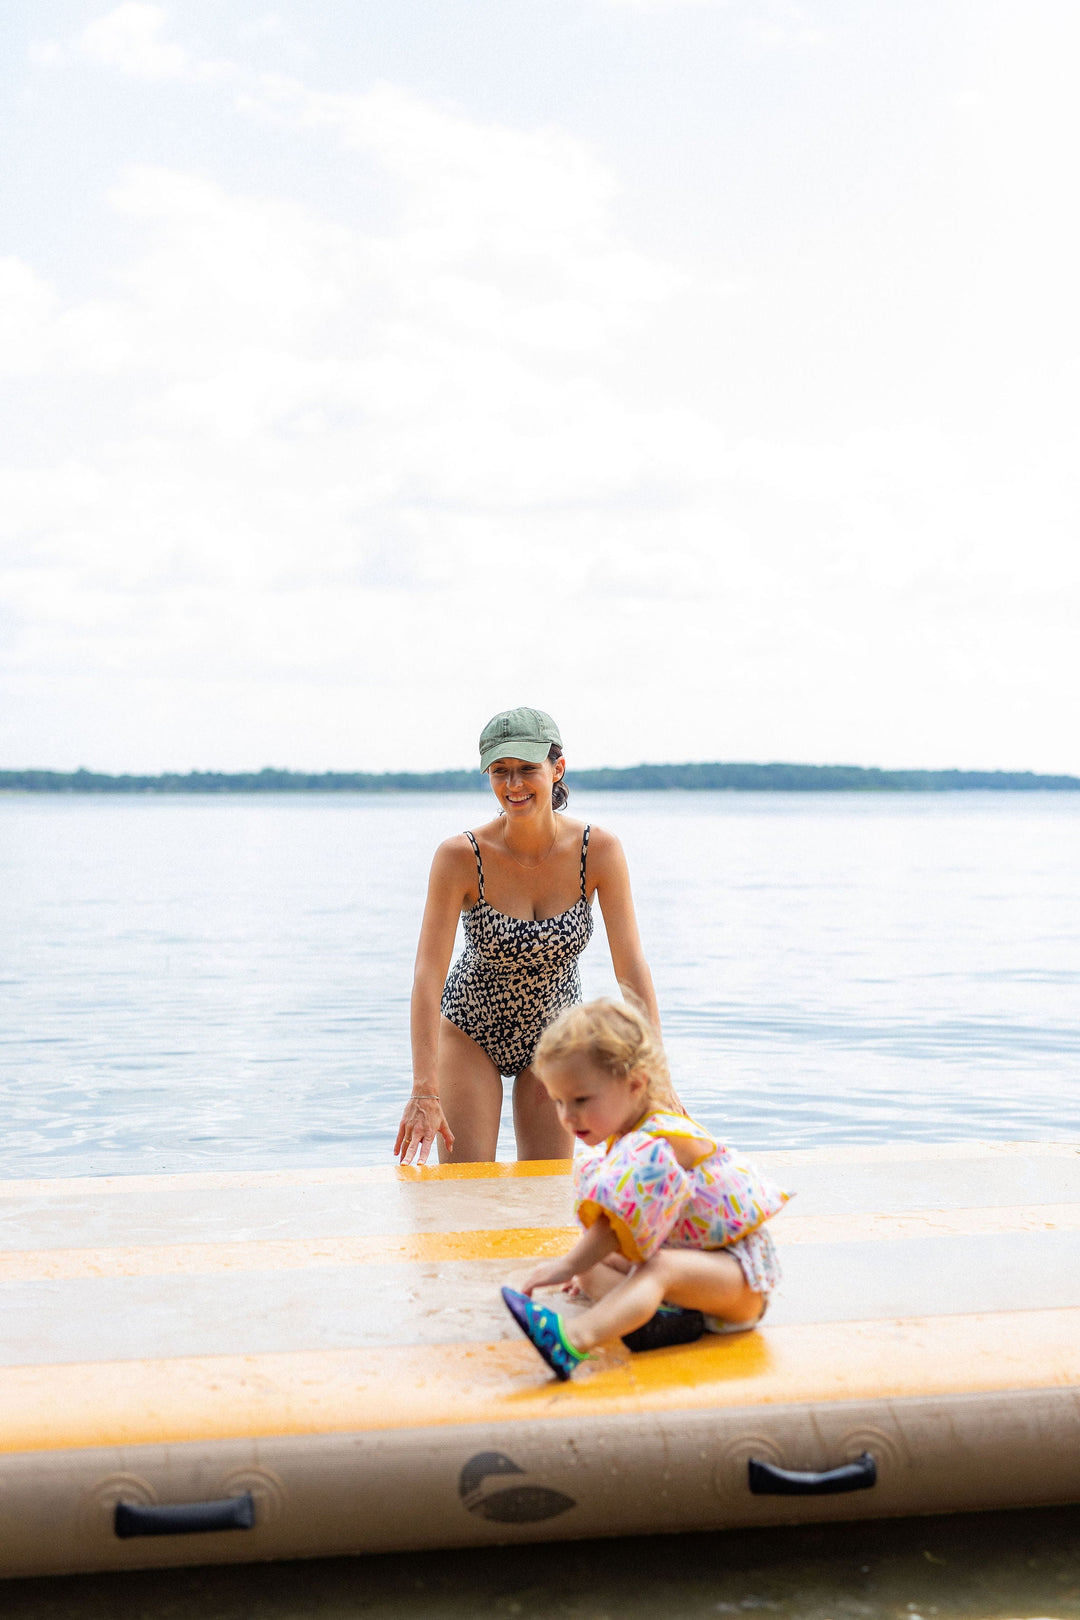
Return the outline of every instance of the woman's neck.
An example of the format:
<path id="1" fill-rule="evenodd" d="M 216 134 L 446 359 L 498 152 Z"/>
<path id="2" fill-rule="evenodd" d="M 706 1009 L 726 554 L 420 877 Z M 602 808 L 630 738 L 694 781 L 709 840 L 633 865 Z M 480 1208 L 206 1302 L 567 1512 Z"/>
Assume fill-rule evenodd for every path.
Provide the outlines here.
<path id="1" fill-rule="evenodd" d="M 513 822 L 504 817 L 501 823 L 503 843 L 507 853 L 519 864 L 529 866 L 541 865 L 554 850 L 558 842 L 559 824 L 552 809 L 548 808 L 545 813 Z"/>

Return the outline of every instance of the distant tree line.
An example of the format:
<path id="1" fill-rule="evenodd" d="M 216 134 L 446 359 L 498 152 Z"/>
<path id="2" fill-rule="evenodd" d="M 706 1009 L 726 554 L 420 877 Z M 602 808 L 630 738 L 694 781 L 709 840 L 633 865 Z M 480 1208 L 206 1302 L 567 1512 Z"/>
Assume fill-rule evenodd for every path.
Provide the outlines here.
<path id="1" fill-rule="evenodd" d="M 966 790 L 1080 790 L 1080 777 L 1003 771 L 907 770 L 772 763 L 695 763 L 571 771 L 567 777 L 571 786 L 612 791 L 717 790 L 725 791 L 868 792 L 936 792 Z M 149 775 L 112 775 L 81 769 L 70 773 L 31 769 L 0 771 L 0 791 L 110 794 L 340 792 L 461 792 L 478 790 L 483 784 L 476 770 L 377 773 L 355 772 L 306 773 L 267 768 L 251 773 L 196 772 Z"/>

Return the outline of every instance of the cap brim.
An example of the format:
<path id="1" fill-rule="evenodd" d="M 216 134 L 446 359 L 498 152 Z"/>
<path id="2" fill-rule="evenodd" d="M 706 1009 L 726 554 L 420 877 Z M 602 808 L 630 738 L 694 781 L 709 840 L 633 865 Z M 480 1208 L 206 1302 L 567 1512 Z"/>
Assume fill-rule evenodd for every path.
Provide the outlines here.
<path id="1" fill-rule="evenodd" d="M 480 771 L 485 773 L 493 763 L 500 759 L 517 759 L 530 763 L 539 763 L 548 757 L 551 745 L 547 742 L 539 742 L 533 739 L 501 739 L 481 752 Z"/>

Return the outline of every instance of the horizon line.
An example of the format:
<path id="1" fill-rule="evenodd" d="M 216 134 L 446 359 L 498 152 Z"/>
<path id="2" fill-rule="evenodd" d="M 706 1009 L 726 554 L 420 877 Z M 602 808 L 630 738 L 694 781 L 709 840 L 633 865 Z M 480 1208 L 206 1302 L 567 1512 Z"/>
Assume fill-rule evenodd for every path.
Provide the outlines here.
<path id="1" fill-rule="evenodd" d="M 871 788 L 913 791 L 952 788 L 1080 790 L 1080 776 L 1023 769 L 974 769 L 955 767 L 892 767 L 769 761 L 718 761 L 713 760 L 588 767 L 567 770 L 569 782 L 596 789 L 660 791 L 666 790 L 793 791 Z M 32 792 L 187 791 L 337 791 L 468 791 L 484 789 L 483 775 L 477 768 L 450 767 L 436 770 L 300 770 L 266 765 L 257 770 L 214 770 L 101 772 L 81 765 L 72 772 L 45 767 L 0 768 L 0 790 Z"/>

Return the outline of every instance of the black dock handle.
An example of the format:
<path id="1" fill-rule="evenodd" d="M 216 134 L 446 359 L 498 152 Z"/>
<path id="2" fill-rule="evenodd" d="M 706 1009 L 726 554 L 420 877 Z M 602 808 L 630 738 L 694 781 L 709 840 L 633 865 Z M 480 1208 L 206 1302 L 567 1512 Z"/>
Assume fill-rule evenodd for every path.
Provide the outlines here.
<path id="1" fill-rule="evenodd" d="M 255 1526 L 255 1503 L 251 1492 L 239 1496 L 217 1500 L 179 1504 L 148 1505 L 122 1502 L 115 1504 L 114 1530 L 116 1537 L 127 1538 L 142 1536 L 183 1535 L 232 1530 L 249 1530 Z"/>
<path id="2" fill-rule="evenodd" d="M 864 1452 L 854 1461 L 822 1472 L 810 1472 L 787 1470 L 751 1457 L 748 1461 L 748 1480 L 750 1492 L 756 1495 L 823 1495 L 844 1493 L 874 1487 L 877 1479 L 876 1464 L 871 1454 Z"/>

